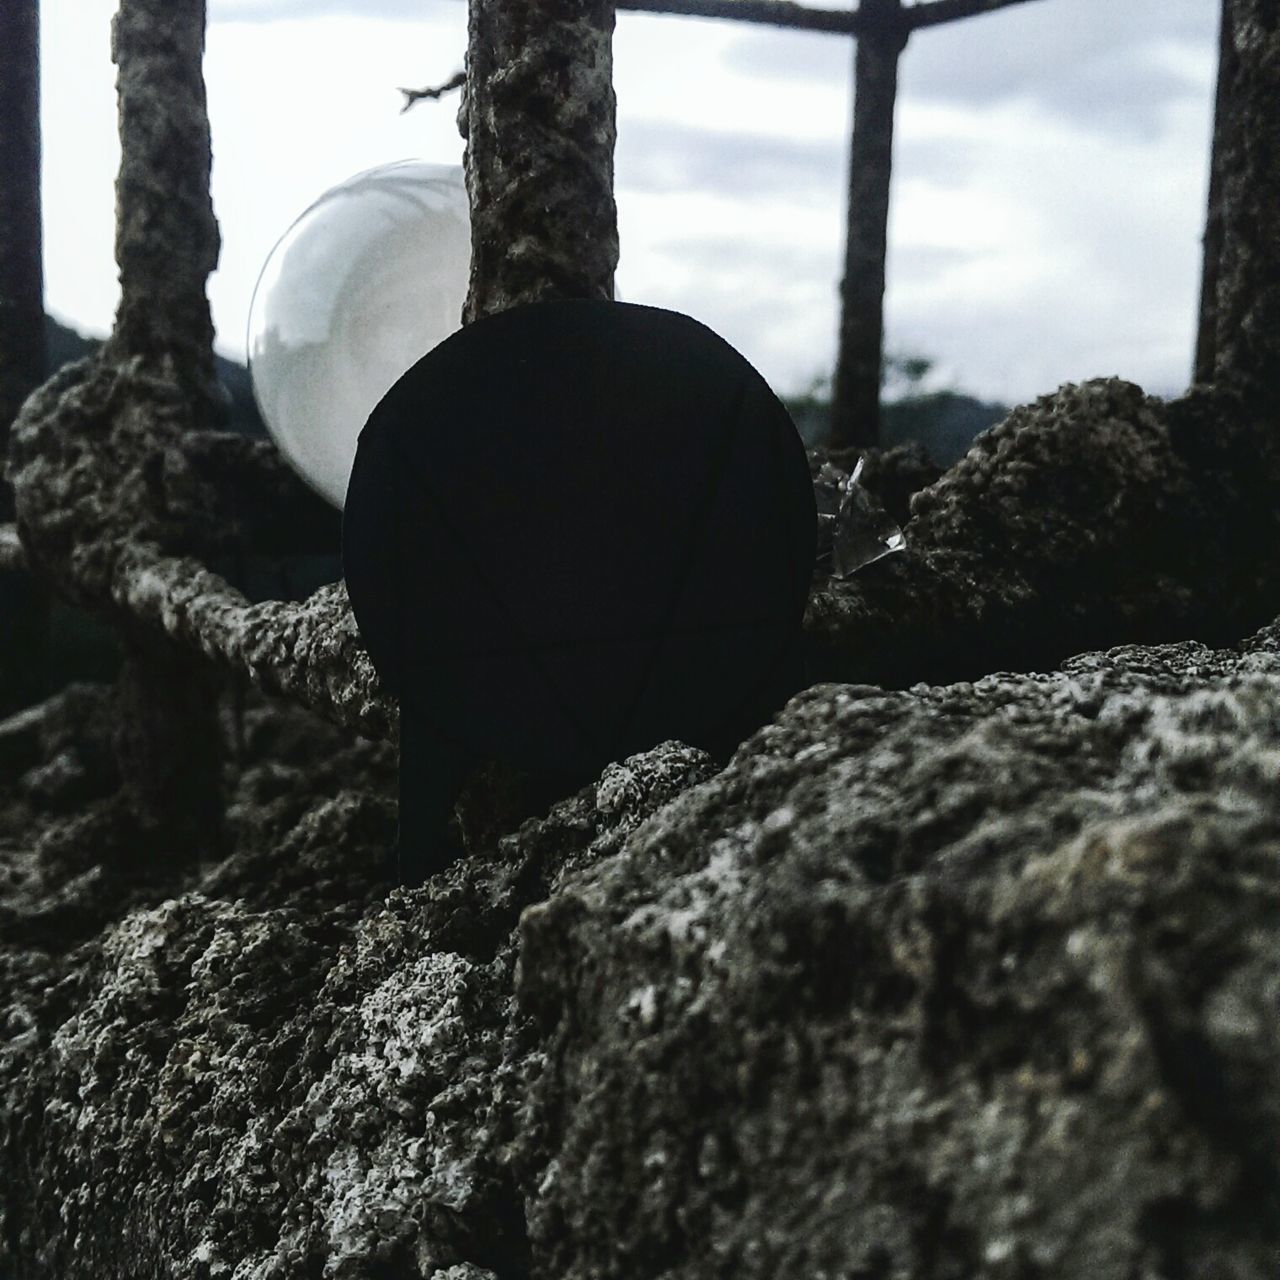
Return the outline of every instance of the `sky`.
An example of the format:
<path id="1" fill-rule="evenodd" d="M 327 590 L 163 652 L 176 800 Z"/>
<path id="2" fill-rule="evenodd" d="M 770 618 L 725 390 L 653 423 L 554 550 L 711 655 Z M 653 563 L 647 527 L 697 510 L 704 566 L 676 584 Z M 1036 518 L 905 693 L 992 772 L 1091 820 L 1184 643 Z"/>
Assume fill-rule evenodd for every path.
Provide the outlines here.
<path id="1" fill-rule="evenodd" d="M 1188 384 L 1197 304 L 1216 52 L 1217 0 L 1033 0 L 1005 11 L 915 33 L 901 61 L 886 303 L 886 348 L 935 360 L 932 382 L 1013 404 L 1087 377 L 1119 374 L 1163 395 Z M 617 280 L 620 297 L 691 313 L 735 344 L 784 394 L 803 390 L 830 373 L 834 358 L 852 100 L 852 41 L 732 22 L 619 13 L 613 48 L 618 109 L 616 183 L 622 251 Z M 442 83 L 463 65 L 466 6 L 459 0 L 210 0 L 205 69 L 214 152 L 213 195 L 224 247 L 209 289 L 220 351 L 242 360 L 253 285 L 275 241 L 319 194 L 358 171 L 407 157 L 461 164 L 456 94 L 401 115 L 399 87 Z M 109 40 L 112 0 L 42 0 L 42 57 L 46 294 L 49 310 L 85 333 L 106 333 L 118 299 L 113 243 L 113 181 L 119 158 Z"/>

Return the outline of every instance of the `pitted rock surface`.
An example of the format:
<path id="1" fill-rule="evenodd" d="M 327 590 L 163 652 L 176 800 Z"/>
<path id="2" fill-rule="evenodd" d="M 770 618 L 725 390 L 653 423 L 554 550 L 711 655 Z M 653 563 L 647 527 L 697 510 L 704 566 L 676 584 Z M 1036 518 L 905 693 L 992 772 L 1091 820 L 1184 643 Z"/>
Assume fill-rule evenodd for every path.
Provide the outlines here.
<path id="1" fill-rule="evenodd" d="M 1120 379 L 1097 379 L 1041 397 L 978 436 L 968 454 L 934 483 L 913 494 L 905 550 L 811 596 L 807 621 L 814 677 L 903 686 L 922 678 L 938 683 L 977 678 L 995 669 L 1044 670 L 1091 648 L 1192 638 L 1227 645 L 1269 621 L 1279 589 L 1273 560 L 1256 552 L 1280 534 L 1280 508 L 1273 499 L 1280 478 L 1275 409 L 1252 406 L 1227 391 L 1203 387 L 1167 403 Z"/>
<path id="2" fill-rule="evenodd" d="M 16 1277 L 391 1275 L 434 1277 L 832 1276 L 1273 1279 L 1280 1254 L 1280 1021 L 1280 657 L 1273 628 L 1233 651 L 1186 644 L 1081 655 L 1056 672 L 898 691 L 827 684 L 801 694 L 718 773 L 676 743 L 634 759 L 410 893 L 378 887 L 376 841 L 386 832 L 386 772 L 376 753 L 350 756 L 346 791 L 307 778 L 333 744 L 256 711 L 239 790 L 244 847 L 173 898 L 121 908 L 69 952 L 7 930 L 1 950 L 0 1271 Z M 292 866 L 308 861 L 320 887 L 311 895 Z"/>
<path id="3" fill-rule="evenodd" d="M 546 1275 L 1017 1277 L 1269 1276 L 1280 1258 L 1280 1095 L 1280 817 L 1280 663 L 1273 647 L 1244 657 L 1185 645 L 1082 656 L 1057 673 L 898 693 L 828 685 L 801 696 L 718 777 L 665 807 L 617 856 L 594 865 L 523 917 L 519 1003 L 537 1022 L 529 1039 L 546 1061 L 520 1119 L 531 1242 Z"/>

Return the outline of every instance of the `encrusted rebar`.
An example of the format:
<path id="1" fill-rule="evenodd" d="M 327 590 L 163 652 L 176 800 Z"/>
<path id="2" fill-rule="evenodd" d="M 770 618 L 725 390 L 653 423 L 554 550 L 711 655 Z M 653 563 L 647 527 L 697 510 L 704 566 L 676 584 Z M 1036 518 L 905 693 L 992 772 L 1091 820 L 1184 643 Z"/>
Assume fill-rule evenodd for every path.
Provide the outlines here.
<path id="1" fill-rule="evenodd" d="M 1220 247 L 1217 264 L 1215 380 L 1240 387 L 1251 400 L 1273 411 L 1280 400 L 1280 218 L 1275 214 L 1280 205 L 1280 9 L 1273 0 L 1233 0 L 1224 10 L 1225 83 L 1221 87 L 1214 141 L 1220 177 Z"/>
<path id="2" fill-rule="evenodd" d="M 1073 388 L 1030 407 L 915 506 L 910 555 L 811 601 L 809 630 L 831 675 L 884 681 L 946 675 L 938 638 L 954 652 L 953 675 L 971 674 L 1001 660 L 1041 666 L 1059 657 L 1054 645 L 1103 645 L 1156 628 L 1191 633 L 1207 619 L 1240 628 L 1271 586 L 1238 553 L 1266 542 L 1274 503 L 1264 500 L 1275 463 L 1252 428 L 1225 439 L 1212 425 L 1229 419 L 1211 396 L 1166 411 L 1122 383 Z M 29 563 L 79 599 L 250 676 L 255 682 L 373 737 L 395 732 L 395 708 L 381 695 L 340 586 L 327 588 L 302 604 L 253 604 L 190 556 L 204 503 L 200 468 L 191 461 L 214 438 L 191 435 L 190 397 L 174 375 L 183 345 L 151 346 L 136 334 L 165 333 L 171 321 L 139 318 L 102 356 L 59 375 L 27 404 L 14 430 L 14 461 L 19 523 Z M 609 185 L 608 6 L 571 0 L 478 1 L 472 31 L 469 164 L 478 238 L 470 312 L 476 316 L 540 296 L 603 296 L 613 269 L 616 239 Z M 1258 388 L 1276 384 L 1277 236 L 1277 146 L 1267 123 L 1276 97 L 1278 20 L 1264 0 L 1239 0 L 1234 127 L 1229 130 L 1221 292 L 1224 329 L 1218 367 Z M 125 0 L 150 11 L 169 36 L 179 11 L 191 22 L 200 10 L 194 1 Z M 1112 610 L 1114 566 L 1129 562 L 1151 589 L 1124 596 L 1126 613 Z M 1226 452 L 1195 467 L 1182 455 L 1188 440 L 1214 443 Z M 155 104 L 186 119 L 203 114 L 203 92 L 184 103 Z M 544 103 L 573 135 L 569 146 L 529 103 Z M 227 465 L 254 467 L 253 451 L 225 450 Z M 210 262 L 207 230 L 192 237 L 200 261 Z M 143 41 L 117 43 L 151 59 Z M 188 292 L 172 304 L 200 312 Z M 576 191 L 587 198 L 582 209 L 563 203 Z M 1079 562 L 1079 574 L 1068 581 L 1062 566 Z M 605 116 L 589 126 L 586 103 Z M 1082 527 L 1099 532 L 1078 546 Z"/>
<path id="3" fill-rule="evenodd" d="M 168 365 L 187 394 L 196 426 L 217 420 L 220 409 L 212 347 L 214 332 L 205 286 L 220 254 L 220 237 L 210 198 L 211 144 L 202 67 L 206 0 L 122 0 L 112 27 L 112 56 L 116 64 L 121 160 L 116 186 L 116 256 L 120 271 L 121 299 L 105 357 L 118 361 L 139 357 L 154 365 Z"/>
<path id="4" fill-rule="evenodd" d="M 471 206 L 472 246 L 470 288 L 463 318 L 468 321 L 524 303 L 547 298 L 612 298 L 618 241 L 613 185 L 613 153 L 616 133 L 611 44 L 615 13 L 613 0 L 474 0 L 470 7 L 467 75 L 462 121 L 467 141 L 465 166 Z"/>

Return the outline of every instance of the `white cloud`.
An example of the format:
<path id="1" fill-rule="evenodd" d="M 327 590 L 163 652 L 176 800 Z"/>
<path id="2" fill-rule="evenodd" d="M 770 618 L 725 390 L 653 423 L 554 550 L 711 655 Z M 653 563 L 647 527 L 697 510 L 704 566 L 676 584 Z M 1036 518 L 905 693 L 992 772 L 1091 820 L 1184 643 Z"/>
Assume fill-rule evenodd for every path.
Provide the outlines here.
<path id="1" fill-rule="evenodd" d="M 213 194 L 224 237 L 220 268 L 209 283 L 221 347 L 241 357 L 253 285 L 272 246 L 291 223 L 322 191 L 363 169 L 416 155 L 440 163 L 461 163 L 463 145 L 455 124 L 456 97 L 400 115 L 397 85 L 428 81 L 438 65 L 455 66 L 458 49 L 465 46 L 465 11 L 453 4 L 444 9 L 445 23 L 373 22 L 342 15 L 257 25 L 216 24 L 209 31 L 206 66 L 214 150 Z"/>
<path id="2" fill-rule="evenodd" d="M 904 97 L 963 106 L 986 106 L 1021 100 L 1110 133 L 1133 130 L 1151 135 L 1158 131 L 1163 111 L 1171 103 L 1203 94 L 1212 72 L 1218 6 L 1199 0 L 1040 0 L 986 15 L 926 29 L 914 34 L 901 62 L 900 90 Z M 774 85 L 847 84 L 852 66 L 852 41 L 800 32 L 746 33 L 725 52 L 730 67 Z"/>
<path id="3" fill-rule="evenodd" d="M 1208 0 L 1038 0 L 1004 13 L 918 34 L 904 62 L 895 161 L 887 319 L 890 343 L 936 357 L 963 384 L 987 396 L 1025 399 L 1068 379 L 1115 371 L 1162 390 L 1186 381 L 1196 297 L 1215 33 Z M 687 310 L 724 334 L 784 390 L 805 385 L 833 359 L 841 252 L 852 47 L 848 40 L 623 12 L 614 42 L 620 137 L 617 168 L 624 298 Z M 439 82 L 458 68 L 465 43 L 465 6 L 457 0 L 212 0 L 206 67 L 214 145 L 214 196 L 225 248 L 210 292 L 222 349 L 241 354 L 252 286 L 275 239 L 322 190 L 361 169 L 411 155 L 458 163 L 457 96 L 400 115 L 396 86 Z M 111 0 L 43 0 L 47 292 L 52 310 L 98 332 L 109 326 L 116 296 L 112 241 L 115 118 L 108 38 Z"/>
<path id="4" fill-rule="evenodd" d="M 210 23 L 227 22 L 264 23 L 292 19 L 306 20 L 317 17 L 338 15 L 372 20 L 417 21 L 430 16 L 430 8 L 439 6 L 440 0 L 411 0 L 210 0 L 208 14 Z M 452 0 L 456 8 L 458 0 Z"/>
<path id="5" fill-rule="evenodd" d="M 105 334 L 112 322 L 119 294 L 114 256 L 114 182 L 119 159 L 114 98 L 114 67 L 110 60 L 109 20 L 115 5 L 108 0 L 44 0 L 41 16 L 43 190 L 46 304 L 52 312 L 86 330 Z"/>

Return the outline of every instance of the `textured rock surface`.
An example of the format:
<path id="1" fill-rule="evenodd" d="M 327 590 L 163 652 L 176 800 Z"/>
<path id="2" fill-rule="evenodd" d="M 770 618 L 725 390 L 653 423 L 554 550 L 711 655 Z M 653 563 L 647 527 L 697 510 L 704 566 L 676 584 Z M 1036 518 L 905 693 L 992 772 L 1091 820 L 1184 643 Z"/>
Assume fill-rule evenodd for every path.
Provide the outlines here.
<path id="1" fill-rule="evenodd" d="M 220 487 L 229 466 L 255 469 L 254 454 L 223 447 L 207 433 L 193 436 L 194 462 L 187 457 L 189 414 L 181 390 L 172 379 L 136 360 L 120 367 L 95 356 L 63 370 L 29 400 L 14 429 L 10 462 L 25 548 L 30 561 L 66 593 L 130 627 L 170 639 L 252 679 L 260 688 L 288 695 L 357 731 L 393 737 L 397 718 L 394 706 L 381 696 L 372 667 L 359 640 L 343 586 L 325 587 L 301 604 L 271 601 L 254 605 L 191 554 L 234 547 L 243 530 L 234 518 L 234 503 Z M 277 482 L 278 465 L 264 465 L 258 473 L 259 489 L 288 499 L 291 487 Z"/>
<path id="2" fill-rule="evenodd" d="M 1280 1270 L 1280 623 L 1233 651 L 1190 643 L 1085 654 L 1058 672 L 936 684 L 1010 665 L 1039 669 L 1092 645 L 1193 636 L 1223 646 L 1275 615 L 1276 462 L 1274 385 L 1274 220 L 1256 216 L 1274 185 L 1275 16 L 1265 0 L 1239 0 L 1236 150 L 1245 185 L 1227 191 L 1220 310 L 1233 328 L 1217 387 L 1166 405 L 1117 380 L 1069 388 L 1017 412 L 912 504 L 909 550 L 813 601 L 814 669 L 913 688 L 824 684 L 802 693 L 721 770 L 677 743 L 625 762 L 510 835 L 480 809 L 459 818 L 468 855 L 417 891 L 388 893 L 393 719 L 371 683 L 340 591 L 294 606 L 252 606 L 183 554 L 211 533 L 192 518 L 218 483 L 183 451 L 188 429 L 202 424 L 200 284 L 216 249 L 196 178 L 207 161 L 195 66 L 199 4 L 129 0 L 157 39 L 118 38 L 134 124 L 174 112 L 187 214 L 170 221 L 148 184 L 158 153 L 121 186 L 121 264 L 147 238 L 147 208 L 184 262 L 170 300 L 146 267 L 128 289 L 166 315 L 123 315 L 113 358 L 73 368 L 28 405 L 14 440 L 19 519 L 29 561 L 72 593 L 226 661 L 380 741 L 343 736 L 300 714 L 256 705 L 228 729 L 226 849 L 201 863 L 140 834 L 110 751 L 116 704 L 101 691 L 76 690 L 0 733 L 0 1272 L 13 1280 L 179 1277 L 478 1280 L 794 1276 L 849 1280 L 1272 1280 Z M 480 198 L 531 233 L 481 272 L 478 311 L 558 288 L 601 292 L 612 269 L 606 7 L 587 0 L 477 5 L 492 66 L 472 64 L 472 173 Z M 513 104 L 544 101 L 541 77 L 564 80 L 598 115 L 521 132 Z M 580 173 L 535 173 L 567 138 Z M 570 247 L 579 197 L 598 236 Z"/>
<path id="3" fill-rule="evenodd" d="M 912 500 L 906 550 L 814 595 L 809 608 L 810 676 L 892 684 L 975 677 L 995 667 L 1044 668 L 1086 648 L 1191 635 L 1224 644 L 1266 622 L 1280 589 L 1275 561 L 1256 552 L 1280 536 L 1280 451 L 1274 409 L 1262 410 L 1207 388 L 1166 404 L 1117 379 L 1061 388 L 981 436 L 966 458 Z M 73 594 L 160 631 L 364 734 L 393 734 L 395 710 L 381 694 L 341 588 L 326 588 L 303 604 L 249 602 L 184 552 L 219 545 L 220 512 L 218 454 L 199 436 L 195 463 L 187 457 L 176 387 L 141 370 L 88 364 L 59 375 L 29 403 L 15 430 L 13 469 L 28 556 Z M 911 490 L 932 478 L 927 468 L 894 450 L 868 468 L 868 482 L 899 515 Z"/>
<path id="4" fill-rule="evenodd" d="M 521 1117 L 532 1248 L 546 1275 L 998 1277 L 1270 1276 L 1280 1264 L 1280 879 L 1276 724 L 1280 662 L 1272 647 L 1241 658 L 1186 645 L 1081 657 L 1052 677 L 994 676 L 976 683 L 890 694 L 868 687 L 821 686 L 800 697 L 717 778 L 667 807 L 616 856 L 593 867 L 522 919 L 519 1005 L 537 1019 L 527 1041 L 543 1064 Z"/>
<path id="5" fill-rule="evenodd" d="M 460 123 L 467 141 L 465 164 L 472 214 L 471 284 L 463 316 L 467 322 L 522 303 L 553 298 L 610 298 L 619 253 L 613 184 L 615 97 L 612 84 L 613 5 L 602 0 L 505 0 L 470 6 L 467 77 Z"/>
<path id="6" fill-rule="evenodd" d="M 17 855 L 17 827 L 57 829 L 21 782 L 25 818 L 10 818 L 0 991 L 0 1272 L 11 1277 L 214 1276 L 468 1277 L 807 1276 L 1272 1279 L 1280 1262 L 1280 735 L 1280 625 L 1233 652 L 1190 644 L 1083 655 L 1057 673 L 891 692 L 860 685 L 812 688 L 713 777 L 704 756 L 673 743 L 608 770 L 598 783 L 414 891 L 386 893 L 377 869 L 392 828 L 387 748 L 354 743 L 267 708 L 250 712 L 232 812 L 238 852 L 169 883 L 93 898 L 47 836 Z M 83 904 L 64 936 L 30 923 L 59 882 Z M 93 722 L 93 694 L 59 714 Z"/>
<path id="7" fill-rule="evenodd" d="M 1236 382 L 1260 404 L 1275 406 L 1280 396 L 1280 223 L 1274 212 L 1280 205 L 1280 139 L 1276 126 L 1276 103 L 1280 98 L 1280 12 L 1271 0 L 1230 0 L 1230 74 L 1220 99 L 1225 109 L 1214 138 L 1221 177 L 1221 243 L 1216 284 L 1216 379 Z"/>
<path id="8" fill-rule="evenodd" d="M 1044 669 L 1089 648 L 1190 637 L 1226 644 L 1266 622 L 1280 593 L 1276 562 L 1256 552 L 1280 534 L 1280 508 L 1273 499 L 1280 477 L 1276 406 L 1253 410 L 1227 394 L 1204 388 L 1169 404 L 1146 395 L 1133 384 L 1111 379 L 1069 386 L 1013 411 L 1005 421 L 979 436 L 967 456 L 912 500 L 906 550 L 811 598 L 807 623 L 813 646 L 812 675 L 887 684 L 974 678 L 995 669 Z"/>
<path id="9" fill-rule="evenodd" d="M 181 383 L 188 411 L 199 426 L 218 417 L 223 399 L 217 388 L 212 346 L 214 330 L 205 290 L 206 278 L 217 266 L 220 238 L 209 192 L 211 143 L 202 70 L 205 0 L 124 0 L 112 23 L 112 56 L 117 68 L 121 162 L 116 185 L 116 258 L 120 268 L 121 299 L 106 356 L 115 363 L 139 358 L 151 367 L 167 369 Z"/>

